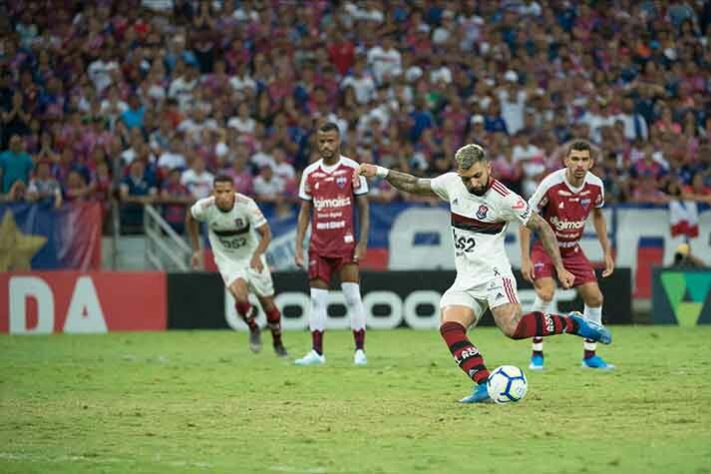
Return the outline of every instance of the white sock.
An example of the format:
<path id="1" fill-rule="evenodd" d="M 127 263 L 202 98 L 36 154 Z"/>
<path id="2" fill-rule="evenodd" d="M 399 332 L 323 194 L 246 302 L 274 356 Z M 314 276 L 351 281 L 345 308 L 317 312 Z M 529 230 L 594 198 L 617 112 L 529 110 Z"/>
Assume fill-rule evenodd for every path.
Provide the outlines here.
<path id="1" fill-rule="evenodd" d="M 316 288 L 310 288 L 311 304 L 311 311 L 309 317 L 309 327 L 311 331 L 324 331 L 327 315 L 327 308 L 328 290 Z"/>
<path id="2" fill-rule="evenodd" d="M 602 306 L 598 307 L 590 307 L 585 305 L 583 314 L 586 319 L 597 323 L 598 324 L 602 324 Z M 584 349 L 587 351 L 596 351 L 597 343 L 586 339 L 584 342 Z"/>
<path id="3" fill-rule="evenodd" d="M 585 318 L 598 324 L 602 324 L 602 306 L 598 307 L 590 307 L 585 305 L 583 314 Z"/>
<path id="4" fill-rule="evenodd" d="M 359 284 L 351 282 L 343 282 L 341 286 L 351 320 L 351 326 L 354 331 L 365 329 L 366 325 L 366 321 L 364 308 L 361 297 Z"/>
<path id="5" fill-rule="evenodd" d="M 537 295 L 536 296 L 533 304 L 531 307 L 531 312 L 538 312 L 549 313 L 552 301 L 546 301 L 542 299 Z"/>

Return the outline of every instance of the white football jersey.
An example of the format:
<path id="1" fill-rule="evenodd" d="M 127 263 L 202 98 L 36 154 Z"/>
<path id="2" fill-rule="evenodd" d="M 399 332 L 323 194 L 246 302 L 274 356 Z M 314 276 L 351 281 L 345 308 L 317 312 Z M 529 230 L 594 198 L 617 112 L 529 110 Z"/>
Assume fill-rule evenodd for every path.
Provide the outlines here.
<path id="1" fill-rule="evenodd" d="M 253 199 L 235 192 L 235 200 L 233 208 L 225 213 L 217 207 L 214 196 L 209 197 L 198 200 L 192 207 L 190 211 L 192 215 L 196 220 L 207 223 L 209 230 L 209 240 L 218 266 L 235 261 L 244 261 L 247 266 L 259 241 L 255 230 L 268 222 Z"/>
<path id="2" fill-rule="evenodd" d="M 451 214 L 451 227 L 455 253 L 455 263 L 457 274 L 453 289 L 465 290 L 504 274 L 511 274 L 511 266 L 505 251 L 505 233 L 509 222 L 515 221 L 521 224 L 526 224 L 532 214 L 532 210 L 523 198 L 511 191 L 498 181 L 493 179 L 487 192 L 480 197 L 469 192 L 459 176 L 453 172 L 449 172 L 431 180 L 431 189 L 443 200 L 449 202 Z"/>

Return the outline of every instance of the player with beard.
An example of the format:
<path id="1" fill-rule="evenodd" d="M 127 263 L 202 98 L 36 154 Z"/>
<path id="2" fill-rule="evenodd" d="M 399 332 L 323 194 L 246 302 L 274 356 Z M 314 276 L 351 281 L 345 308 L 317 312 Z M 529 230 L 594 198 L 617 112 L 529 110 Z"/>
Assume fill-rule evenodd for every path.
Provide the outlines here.
<path id="1" fill-rule="evenodd" d="M 486 309 L 490 308 L 497 326 L 507 336 L 513 339 L 520 339 L 566 333 L 588 338 L 608 344 L 612 341 L 608 330 L 586 320 L 578 314 L 563 315 L 534 312 L 523 314 L 517 297 L 516 284 L 504 247 L 505 232 L 509 222 L 516 222 L 536 232 L 552 259 L 561 284 L 567 288 L 573 284 L 574 276 L 564 268 L 555 235 L 549 224 L 530 208 L 525 200 L 491 177 L 491 163 L 483 148 L 475 144 L 467 144 L 456 152 L 457 171 L 444 174 L 432 179 L 424 179 L 371 164 L 361 164 L 358 171 L 359 176 L 385 178 L 390 184 L 401 191 L 427 196 L 436 196 L 449 203 L 457 274 L 454 284 L 443 295 L 440 303 L 441 313 L 440 333 L 458 365 L 475 383 L 473 393 L 459 401 L 463 403 L 490 402 L 485 383 L 490 375 L 480 351 L 467 338 L 467 330 L 475 325 Z"/>
<path id="2" fill-rule="evenodd" d="M 251 305 L 248 298 L 250 291 L 256 295 L 265 313 L 268 325 L 271 331 L 275 353 L 280 357 L 289 356 L 282 342 L 281 325 L 281 313 L 274 303 L 274 289 L 271 274 L 266 262 L 265 252 L 271 240 L 271 230 L 264 216 L 254 200 L 235 191 L 232 177 L 221 175 L 214 179 L 212 196 L 198 200 L 191 208 L 186 217 L 186 225 L 193 251 L 192 260 L 193 267 L 197 268 L 200 261 L 199 231 L 198 222 L 206 222 L 209 230 L 209 240 L 214 253 L 215 262 L 227 288 L 234 298 L 237 313 L 250 328 L 250 349 L 255 353 L 261 351 L 261 338 L 260 329 L 256 321 L 257 309 Z"/>
<path id="3" fill-rule="evenodd" d="M 591 146 L 581 139 L 572 142 L 564 159 L 565 168 L 555 171 L 542 180 L 533 196 L 529 200 L 529 205 L 549 223 L 556 235 L 564 267 L 575 276 L 574 285 L 584 302 L 584 318 L 602 325 L 602 309 L 603 297 L 598 284 L 595 272 L 579 244 L 588 217 L 592 212 L 593 224 L 604 253 L 605 267 L 601 277 L 607 277 L 614 272 L 614 263 L 611 246 L 607 236 L 606 223 L 601 210 L 604 204 L 604 187 L 602 181 L 589 171 L 593 165 Z M 534 284 L 536 295 L 531 311 L 548 312 L 555 292 L 554 268 L 552 260 L 540 241 L 534 242 L 529 255 L 530 231 L 522 226 L 520 233 L 523 277 Z M 596 354 L 596 341 L 585 339 L 582 367 L 608 370 L 615 367 Z M 533 351 L 529 367 L 534 370 L 544 370 L 543 338 L 537 336 L 533 341 Z"/>
<path id="4" fill-rule="evenodd" d="M 367 359 L 364 349 L 366 323 L 359 283 L 359 263 L 365 255 L 369 228 L 368 188 L 366 180 L 355 175 L 359 164 L 340 154 L 340 141 L 339 130 L 336 124 L 328 122 L 320 127 L 316 136 L 320 159 L 308 166 L 302 174 L 299 193 L 302 203 L 298 217 L 295 253 L 295 262 L 300 268 L 305 266 L 303 247 L 307 227 L 311 221 L 311 233 L 308 252 L 308 276 L 310 288 L 311 304 L 309 322 L 312 338 L 312 349 L 303 357 L 294 362 L 298 365 L 320 365 L 326 362 L 323 347 L 323 339 L 327 314 L 329 286 L 333 275 L 338 273 L 343 293 L 350 317 L 355 344 L 354 365 L 367 365 Z M 360 229 L 357 242 L 354 231 L 354 209 L 357 205 Z"/>

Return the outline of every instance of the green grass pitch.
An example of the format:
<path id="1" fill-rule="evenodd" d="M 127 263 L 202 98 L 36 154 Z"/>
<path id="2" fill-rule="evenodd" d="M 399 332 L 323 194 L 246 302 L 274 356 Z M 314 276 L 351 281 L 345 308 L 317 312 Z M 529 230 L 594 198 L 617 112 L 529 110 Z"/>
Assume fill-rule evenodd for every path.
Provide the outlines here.
<path id="1" fill-rule="evenodd" d="M 325 339 L 327 366 L 303 368 L 274 357 L 266 334 L 264 352 L 255 356 L 248 351 L 246 335 L 224 331 L 33 337 L 0 336 L 0 473 L 263 473 L 538 472 L 711 473 L 711 328 L 641 327 L 613 327 L 614 343 L 600 352 L 619 368 L 612 373 L 600 373 L 579 368 L 583 341 L 570 335 L 547 339 L 547 371 L 539 374 L 527 370 L 530 342 L 508 340 L 493 328 L 476 329 L 471 335 L 491 369 L 504 363 L 523 367 L 529 379 L 529 395 L 518 405 L 459 405 L 455 400 L 469 393 L 471 385 L 456 366 L 436 331 L 369 331 L 366 345 L 371 365 L 360 368 L 352 367 L 352 338 L 349 332 L 328 332 Z M 309 346 L 308 333 L 285 333 L 285 340 L 292 356 L 302 356 Z"/>

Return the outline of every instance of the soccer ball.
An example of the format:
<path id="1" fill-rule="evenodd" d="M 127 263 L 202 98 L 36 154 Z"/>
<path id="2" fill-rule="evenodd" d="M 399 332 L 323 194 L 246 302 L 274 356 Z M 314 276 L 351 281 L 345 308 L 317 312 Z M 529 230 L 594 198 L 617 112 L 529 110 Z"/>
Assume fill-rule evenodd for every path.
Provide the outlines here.
<path id="1" fill-rule="evenodd" d="M 497 368 L 491 373 L 487 383 L 487 390 L 490 397 L 494 402 L 500 404 L 518 402 L 523 399 L 527 391 L 527 380 L 523 372 L 520 368 L 509 365 L 504 365 Z"/>

